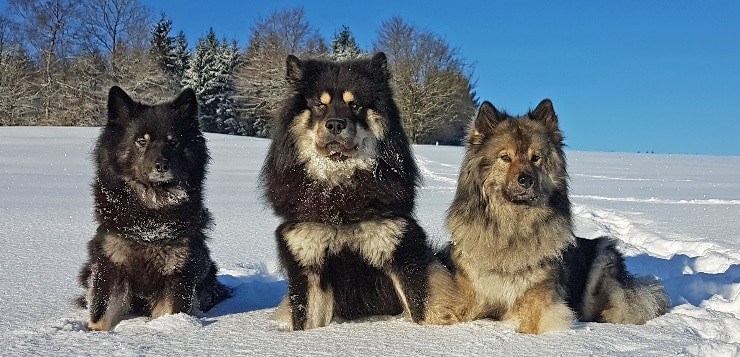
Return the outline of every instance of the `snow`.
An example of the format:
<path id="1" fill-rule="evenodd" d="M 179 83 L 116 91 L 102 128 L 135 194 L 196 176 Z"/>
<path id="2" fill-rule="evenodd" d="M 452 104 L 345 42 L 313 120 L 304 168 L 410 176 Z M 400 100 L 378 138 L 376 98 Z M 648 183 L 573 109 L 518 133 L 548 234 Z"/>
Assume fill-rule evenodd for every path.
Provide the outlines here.
<path id="1" fill-rule="evenodd" d="M 219 279 L 233 289 L 236 295 L 202 316 L 169 315 L 153 320 L 140 317 L 123 321 L 113 332 L 91 332 L 84 330 L 86 313 L 73 305 L 72 299 L 81 292 L 75 277 L 86 256 L 86 242 L 94 235 L 95 226 L 90 185 L 94 177 L 90 158 L 98 128 L 0 127 L 0 137 L 0 337 L 5 346 L 0 355 L 385 355 L 467 356 L 471 355 L 530 356 L 555 355 L 664 356 L 668 355 L 733 356 L 740 354 L 740 241 L 735 219 L 740 218 L 740 157 L 724 157 L 567 151 L 577 235 L 587 237 L 609 234 L 618 238 L 632 273 L 656 275 L 664 282 L 674 304 L 670 312 L 641 326 L 588 323 L 578 323 L 570 330 L 537 336 L 517 334 L 505 322 L 479 321 L 451 326 L 420 326 L 394 316 L 342 323 L 304 332 L 283 332 L 271 317 L 287 286 L 279 267 L 273 234 L 278 221 L 262 201 L 256 183 L 269 140 L 212 134 L 206 135 L 213 159 L 207 180 L 206 205 L 212 211 L 216 225 L 210 234 L 212 255 L 220 268 Z M 435 245 L 448 241 L 443 225 L 445 211 L 452 199 L 463 148 L 416 145 L 415 152 L 426 183 L 419 191 L 417 217 Z"/>

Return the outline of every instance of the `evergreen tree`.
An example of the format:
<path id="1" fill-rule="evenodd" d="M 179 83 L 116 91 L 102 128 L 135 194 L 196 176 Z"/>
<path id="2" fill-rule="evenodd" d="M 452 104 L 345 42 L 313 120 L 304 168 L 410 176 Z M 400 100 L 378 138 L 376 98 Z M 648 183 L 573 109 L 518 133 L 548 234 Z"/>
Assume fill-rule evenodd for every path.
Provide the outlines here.
<path id="1" fill-rule="evenodd" d="M 161 17 L 155 25 L 152 33 L 152 37 L 150 49 L 150 53 L 155 61 L 166 74 L 173 74 L 175 65 L 174 49 L 175 50 L 174 38 L 169 35 L 172 27 L 172 21 L 166 18 L 164 14 L 161 14 Z"/>
<path id="2" fill-rule="evenodd" d="M 172 71 L 174 76 L 178 79 L 178 82 L 182 80 L 186 71 L 189 67 L 189 63 L 192 55 L 188 47 L 188 43 L 184 32 L 181 30 L 175 38 L 173 53 L 173 67 Z"/>
<path id="3" fill-rule="evenodd" d="M 242 134 L 245 130 L 239 120 L 236 103 L 234 99 L 233 72 L 238 65 L 239 60 L 238 47 L 235 41 L 232 45 L 217 39 L 215 34 L 211 28 L 209 33 L 196 44 L 195 52 L 189 67 L 185 72 L 183 84 L 192 88 L 196 93 L 199 103 L 201 127 L 204 131 L 232 134 Z"/>
<path id="4" fill-rule="evenodd" d="M 359 58 L 366 56 L 366 54 L 362 54 L 356 42 L 354 37 L 347 26 L 343 26 L 339 33 L 335 33 L 334 37 L 332 40 L 332 53 L 330 54 L 330 58 L 335 61 L 341 61 Z"/>

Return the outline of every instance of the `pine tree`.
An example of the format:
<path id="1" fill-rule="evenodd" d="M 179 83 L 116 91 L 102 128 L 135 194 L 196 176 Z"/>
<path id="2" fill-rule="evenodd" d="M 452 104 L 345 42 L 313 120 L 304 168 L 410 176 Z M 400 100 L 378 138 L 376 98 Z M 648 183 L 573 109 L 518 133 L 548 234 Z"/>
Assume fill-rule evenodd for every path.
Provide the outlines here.
<path id="1" fill-rule="evenodd" d="M 172 70 L 173 74 L 178 81 L 178 82 L 182 81 L 185 73 L 188 69 L 190 60 L 192 55 L 188 47 L 188 43 L 184 32 L 181 30 L 175 38 L 173 53 L 173 68 Z"/>
<path id="2" fill-rule="evenodd" d="M 166 74 L 173 74 L 175 64 L 174 51 L 175 47 L 174 42 L 174 38 L 169 35 L 172 27 L 172 21 L 166 18 L 162 13 L 160 18 L 153 28 L 150 53 L 155 61 Z"/>
<path id="3" fill-rule="evenodd" d="M 334 37 L 332 40 L 332 53 L 330 54 L 330 58 L 335 61 L 341 61 L 365 57 L 366 55 L 361 52 L 356 42 L 354 37 L 351 33 L 349 27 L 343 26 L 339 33 L 335 33 Z"/>
<path id="4" fill-rule="evenodd" d="M 243 134 L 245 130 L 239 120 L 237 104 L 234 98 L 235 91 L 233 83 L 233 72 L 239 64 L 239 54 L 236 42 L 231 45 L 217 39 L 215 34 L 211 28 L 206 37 L 200 39 L 196 45 L 195 52 L 189 67 L 185 72 L 183 84 L 190 87 L 194 90 L 199 101 L 201 128 L 205 131 L 232 134 Z"/>

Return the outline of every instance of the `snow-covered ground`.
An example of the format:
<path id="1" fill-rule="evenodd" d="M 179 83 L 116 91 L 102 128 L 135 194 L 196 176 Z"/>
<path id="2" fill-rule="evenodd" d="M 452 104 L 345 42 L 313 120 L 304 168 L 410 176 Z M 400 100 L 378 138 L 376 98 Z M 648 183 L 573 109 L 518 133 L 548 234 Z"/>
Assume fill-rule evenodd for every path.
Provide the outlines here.
<path id="1" fill-rule="evenodd" d="M 663 280 L 673 302 L 671 312 L 642 326 L 578 323 L 571 330 L 536 336 L 518 334 L 503 322 L 479 321 L 451 326 L 420 326 L 396 317 L 333 324 L 327 327 L 303 332 L 284 332 L 270 317 L 287 286 L 277 262 L 273 231 L 278 222 L 257 192 L 257 177 L 269 140 L 221 135 L 207 135 L 213 160 L 207 182 L 207 204 L 217 223 L 211 234 L 212 255 L 220 267 L 220 279 L 235 290 L 235 296 L 203 316 L 171 315 L 152 320 L 137 318 L 124 321 L 112 332 L 88 332 L 83 328 L 87 313 L 74 307 L 71 300 L 81 292 L 75 277 L 86 255 L 85 245 L 95 230 L 90 184 L 92 177 L 91 152 L 98 128 L 0 127 L 0 340 L 4 342 L 0 355 L 434 355 L 568 356 L 677 355 L 734 356 L 740 354 L 740 233 L 740 157 L 723 157 L 614 153 L 567 152 L 578 235 L 590 238 L 609 233 L 621 240 L 631 272 L 655 275 Z M 419 191 L 417 216 L 433 242 L 440 244 L 449 239 L 443 228 L 444 213 L 453 196 L 463 148 L 456 147 L 415 146 L 415 153 L 426 183 Z"/>

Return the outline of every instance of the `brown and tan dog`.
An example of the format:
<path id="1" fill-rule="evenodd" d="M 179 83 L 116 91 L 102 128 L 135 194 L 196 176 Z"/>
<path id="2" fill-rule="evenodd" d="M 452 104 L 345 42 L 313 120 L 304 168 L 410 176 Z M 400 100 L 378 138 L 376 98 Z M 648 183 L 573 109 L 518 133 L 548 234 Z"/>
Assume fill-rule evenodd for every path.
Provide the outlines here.
<path id="1" fill-rule="evenodd" d="M 460 302 L 459 319 L 465 321 L 486 318 L 513 321 L 518 332 L 536 334 L 568 328 L 574 320 L 640 324 L 665 312 L 669 305 L 669 299 L 660 285 L 645 279 L 635 279 L 627 273 L 622 256 L 615 248 L 612 240 L 604 237 L 593 240 L 577 238 L 572 234 L 572 221 L 562 134 L 551 101 L 546 99 L 526 115 L 517 118 L 498 111 L 488 102 L 483 103 L 468 133 L 466 154 L 461 168 L 456 195 L 447 215 L 446 225 L 452 237 L 448 262 L 455 275 Z"/>

